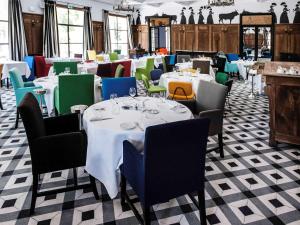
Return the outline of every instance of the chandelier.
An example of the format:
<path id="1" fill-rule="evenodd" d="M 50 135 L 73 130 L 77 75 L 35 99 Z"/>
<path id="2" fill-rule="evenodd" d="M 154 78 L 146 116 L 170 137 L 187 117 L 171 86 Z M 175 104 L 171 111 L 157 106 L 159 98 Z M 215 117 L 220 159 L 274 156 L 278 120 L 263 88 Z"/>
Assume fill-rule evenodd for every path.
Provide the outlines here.
<path id="1" fill-rule="evenodd" d="M 134 7 L 131 7 L 129 3 L 128 4 L 127 0 L 121 0 L 120 4 L 117 4 L 119 5 L 113 7 L 113 9 L 119 11 L 134 12 Z"/>

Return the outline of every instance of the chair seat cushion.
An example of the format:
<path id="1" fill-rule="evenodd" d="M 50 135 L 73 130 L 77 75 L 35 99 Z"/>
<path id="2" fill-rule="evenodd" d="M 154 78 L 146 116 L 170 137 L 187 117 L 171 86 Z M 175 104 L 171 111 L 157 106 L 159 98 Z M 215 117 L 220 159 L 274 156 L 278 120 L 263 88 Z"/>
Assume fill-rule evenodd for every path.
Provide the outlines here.
<path id="1" fill-rule="evenodd" d="M 186 96 L 184 95 L 170 94 L 169 93 L 169 97 L 170 99 L 179 100 L 190 100 L 194 99 L 195 95 L 194 93 L 191 94 Z"/>
<path id="2" fill-rule="evenodd" d="M 155 85 L 151 86 L 150 87 L 148 90 L 148 92 L 152 93 L 165 92 L 166 90 L 166 88 L 159 86 L 153 86 Z"/>

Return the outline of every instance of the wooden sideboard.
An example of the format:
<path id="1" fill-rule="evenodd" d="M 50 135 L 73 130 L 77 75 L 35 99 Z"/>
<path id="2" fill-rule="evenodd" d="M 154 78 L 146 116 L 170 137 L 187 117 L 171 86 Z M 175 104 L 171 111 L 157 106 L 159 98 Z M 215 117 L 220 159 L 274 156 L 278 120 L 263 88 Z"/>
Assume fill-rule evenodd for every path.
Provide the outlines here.
<path id="1" fill-rule="evenodd" d="M 300 145 L 300 75 L 293 75 L 279 74 L 276 72 L 279 65 L 286 68 L 290 68 L 291 66 L 296 67 L 300 70 L 300 63 L 282 62 L 270 62 L 265 64 L 264 75 L 266 77 L 267 93 L 269 98 L 270 120 L 270 129 L 269 146 L 276 146 L 278 142 Z"/>

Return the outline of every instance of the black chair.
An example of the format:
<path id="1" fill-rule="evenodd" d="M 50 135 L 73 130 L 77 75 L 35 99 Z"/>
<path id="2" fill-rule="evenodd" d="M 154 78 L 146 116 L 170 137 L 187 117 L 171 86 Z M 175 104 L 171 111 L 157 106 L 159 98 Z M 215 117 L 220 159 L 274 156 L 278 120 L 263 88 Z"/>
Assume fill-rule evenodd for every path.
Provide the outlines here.
<path id="1" fill-rule="evenodd" d="M 204 191 L 205 187 L 205 163 L 207 142 L 209 123 L 209 119 L 198 119 L 182 121 L 160 125 L 149 127 L 146 129 L 145 136 L 144 149 L 143 153 L 139 152 L 129 141 L 124 141 L 123 146 L 123 163 L 120 168 L 121 170 L 121 203 L 124 207 L 126 200 L 130 207 L 139 221 L 147 225 L 151 223 L 150 214 L 150 209 L 152 205 L 165 202 L 173 198 L 188 194 L 199 210 L 201 223 L 202 225 L 206 224 L 205 199 Z M 142 206 L 144 220 L 140 216 L 129 197 L 126 191 L 126 184 L 127 180 L 138 196 Z M 193 195 L 194 191 L 198 194 L 199 202 L 197 202 Z"/>
<path id="2" fill-rule="evenodd" d="M 216 66 L 215 64 L 216 68 L 217 66 L 218 72 L 224 72 L 225 68 L 226 60 L 226 58 L 222 57 L 217 57 L 216 62 Z"/>
<path id="3" fill-rule="evenodd" d="M 233 79 L 229 79 L 231 80 L 226 81 L 225 86 L 227 86 L 226 102 L 228 105 L 230 113 L 231 111 L 230 98 L 230 94 L 232 87 L 233 83 Z"/>
<path id="4" fill-rule="evenodd" d="M 85 166 L 86 161 L 87 141 L 87 137 L 85 131 L 79 129 L 79 119 L 77 114 L 70 114 L 57 117 L 52 117 L 43 119 L 39 105 L 36 99 L 32 93 L 27 93 L 21 102 L 18 107 L 25 129 L 28 140 L 30 150 L 32 165 L 33 184 L 32 189 L 32 196 L 30 212 L 31 216 L 34 212 L 36 199 L 39 196 L 51 195 L 53 194 L 91 187 L 96 199 L 99 199 L 97 190 L 95 180 L 92 176 L 89 176 L 90 180 L 90 184 L 77 185 L 77 180 L 76 167 Z M 38 192 L 38 179 L 40 174 L 67 169 L 69 169 L 73 167 L 74 177 L 74 186 L 70 186 L 65 188 L 47 191 Z"/>

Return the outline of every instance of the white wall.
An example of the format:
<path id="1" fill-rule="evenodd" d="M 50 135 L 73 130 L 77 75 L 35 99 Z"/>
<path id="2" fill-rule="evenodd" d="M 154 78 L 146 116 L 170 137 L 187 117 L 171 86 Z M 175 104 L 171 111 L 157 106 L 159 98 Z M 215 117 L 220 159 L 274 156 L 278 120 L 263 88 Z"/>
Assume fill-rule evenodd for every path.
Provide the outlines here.
<path id="1" fill-rule="evenodd" d="M 97 2 L 89 0 L 61 0 L 64 2 L 68 2 L 72 4 L 77 4 L 86 6 L 91 7 L 92 20 L 95 21 L 101 21 L 103 20 L 103 16 L 102 15 L 103 9 L 108 10 L 112 10 L 112 5 L 104 3 Z M 24 12 L 26 13 L 43 14 L 43 10 L 41 7 L 41 3 L 45 1 L 41 0 L 21 0 L 23 13 Z"/>
<path id="2" fill-rule="evenodd" d="M 290 24 L 293 21 L 295 13 L 293 10 L 298 0 L 281 0 L 283 1 L 275 0 L 235 0 L 235 4 L 233 6 L 217 7 L 211 7 L 214 13 L 213 17 L 214 23 L 219 24 L 219 13 L 229 13 L 236 10 L 240 13 L 244 10 L 252 12 L 267 12 L 270 8 L 271 2 L 276 2 L 278 6 L 274 7 L 278 22 L 283 8 L 280 3 L 285 1 L 290 9 L 289 16 Z M 180 23 L 180 15 L 182 7 L 185 6 L 188 9 L 185 11 L 185 15 L 188 21 L 190 14 L 190 10 L 188 10 L 189 7 L 192 6 L 194 10 L 195 15 L 194 16 L 196 24 L 198 20 L 198 13 L 200 7 L 206 5 L 208 1 L 206 0 L 202 0 L 189 5 L 184 5 L 177 3 L 174 1 L 168 1 L 160 6 L 156 7 L 151 6 L 144 3 L 140 6 L 142 23 L 145 23 L 144 16 L 151 16 L 157 13 L 160 15 L 163 13 L 171 15 L 177 15 L 177 22 Z M 204 22 L 205 24 L 208 14 L 209 10 L 205 9 L 207 10 L 203 10 Z M 239 23 L 239 16 L 236 16 L 233 21 L 233 23 Z M 226 23 L 230 23 L 227 20 Z"/>

